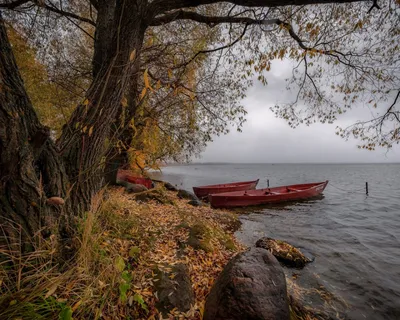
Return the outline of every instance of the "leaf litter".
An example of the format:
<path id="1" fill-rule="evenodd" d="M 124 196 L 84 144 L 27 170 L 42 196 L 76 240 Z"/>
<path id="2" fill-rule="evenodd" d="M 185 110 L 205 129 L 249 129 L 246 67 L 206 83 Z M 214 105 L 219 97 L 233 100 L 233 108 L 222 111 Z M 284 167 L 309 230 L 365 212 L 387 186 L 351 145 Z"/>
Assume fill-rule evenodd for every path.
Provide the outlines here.
<path id="1" fill-rule="evenodd" d="M 109 251 L 111 247 L 119 253 L 116 266 L 120 272 L 123 266 L 122 258 L 126 264 L 123 269 L 129 270 L 132 278 L 129 288 L 124 294 L 124 300 L 128 301 L 128 306 L 122 305 L 118 313 L 121 318 L 132 316 L 139 319 L 164 319 L 155 307 L 158 297 L 154 285 L 156 281 L 154 270 L 157 268 L 164 271 L 171 272 L 171 266 L 180 263 L 187 265 L 195 297 L 195 303 L 188 312 L 182 312 L 176 309 L 171 310 L 166 319 L 201 319 L 204 312 L 205 300 L 219 274 L 230 259 L 238 253 L 246 249 L 233 236 L 232 224 L 237 224 L 237 218 L 235 214 L 227 211 L 213 209 L 208 206 L 194 207 L 188 204 L 186 200 L 179 199 L 174 192 L 163 190 L 164 195 L 173 201 L 174 205 L 166 204 L 161 204 L 153 200 L 146 202 L 135 201 L 133 195 L 124 192 L 123 188 L 109 188 L 109 202 L 104 204 L 103 210 L 108 211 L 109 219 L 116 219 L 126 224 L 123 228 L 117 224 L 103 232 L 102 248 Z M 203 225 L 208 234 L 200 237 L 200 243 L 207 242 L 208 251 L 187 245 L 191 228 L 199 223 Z M 173 273 L 170 277 L 175 278 Z"/>

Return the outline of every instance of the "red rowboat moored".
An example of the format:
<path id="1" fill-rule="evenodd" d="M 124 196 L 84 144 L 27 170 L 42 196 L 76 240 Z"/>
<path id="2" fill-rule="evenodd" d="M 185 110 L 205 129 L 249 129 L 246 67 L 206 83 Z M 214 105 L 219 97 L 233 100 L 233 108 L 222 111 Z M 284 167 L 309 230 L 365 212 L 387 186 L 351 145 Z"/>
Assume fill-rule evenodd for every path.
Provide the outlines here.
<path id="1" fill-rule="evenodd" d="M 124 180 L 130 183 L 143 185 L 144 186 L 149 189 L 152 188 L 152 180 L 148 178 L 139 177 L 131 176 L 125 176 Z"/>
<path id="2" fill-rule="evenodd" d="M 206 197 L 210 194 L 215 194 L 235 191 L 239 191 L 250 190 L 255 189 L 259 181 L 259 179 L 253 181 L 237 182 L 229 183 L 225 184 L 209 185 L 205 186 L 193 187 L 193 190 L 197 197 L 202 198 Z"/>
<path id="3" fill-rule="evenodd" d="M 152 188 L 152 180 L 148 178 L 140 177 L 132 175 L 132 172 L 128 170 L 123 170 L 119 169 L 117 175 L 117 180 L 124 181 L 135 184 L 139 184 L 143 185 L 149 189 Z"/>
<path id="4" fill-rule="evenodd" d="M 261 189 L 257 190 L 253 190 L 212 194 L 208 196 L 209 201 L 212 207 L 218 208 L 223 207 L 239 207 L 259 205 L 305 199 L 310 198 L 318 195 L 322 193 L 329 181 L 313 183 L 292 185 Z"/>

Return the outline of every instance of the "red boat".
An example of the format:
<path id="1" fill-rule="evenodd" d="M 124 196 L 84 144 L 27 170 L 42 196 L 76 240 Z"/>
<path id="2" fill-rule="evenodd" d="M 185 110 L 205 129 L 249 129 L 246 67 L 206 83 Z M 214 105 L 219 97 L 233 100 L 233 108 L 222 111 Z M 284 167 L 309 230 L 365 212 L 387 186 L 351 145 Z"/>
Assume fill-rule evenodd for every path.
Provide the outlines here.
<path id="1" fill-rule="evenodd" d="M 131 176 L 125 176 L 124 180 L 130 183 L 135 184 L 139 184 L 144 186 L 149 189 L 152 188 L 152 180 L 148 178 L 139 177 Z"/>
<path id="2" fill-rule="evenodd" d="M 322 193 L 329 181 L 313 183 L 292 185 L 269 188 L 254 190 L 243 191 L 214 194 L 210 194 L 208 197 L 211 206 L 216 208 L 225 207 L 239 207 L 259 205 L 305 199 L 310 198 L 318 195 Z"/>
<path id="3" fill-rule="evenodd" d="M 202 198 L 206 197 L 210 194 L 216 194 L 235 191 L 239 191 L 250 190 L 255 189 L 259 181 L 259 179 L 253 181 L 237 182 L 229 183 L 225 184 L 209 185 L 205 186 L 193 187 L 193 190 L 197 197 Z"/>
<path id="4" fill-rule="evenodd" d="M 152 180 L 148 178 L 140 177 L 132 175 L 132 174 L 130 171 L 126 170 L 119 170 L 117 175 L 117 179 L 120 180 L 126 181 L 130 183 L 143 185 L 149 189 L 152 188 Z"/>

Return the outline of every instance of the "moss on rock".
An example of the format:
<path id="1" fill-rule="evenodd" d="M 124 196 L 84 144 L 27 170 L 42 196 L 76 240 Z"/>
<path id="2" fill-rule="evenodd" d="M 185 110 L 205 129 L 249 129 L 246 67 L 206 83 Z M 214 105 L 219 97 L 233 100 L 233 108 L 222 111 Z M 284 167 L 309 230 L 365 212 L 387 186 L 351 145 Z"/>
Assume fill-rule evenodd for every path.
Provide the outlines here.
<path id="1" fill-rule="evenodd" d="M 264 237 L 256 242 L 256 247 L 264 248 L 270 251 L 277 259 L 279 261 L 287 267 L 304 268 L 305 264 L 311 261 L 298 249 L 286 242 L 281 240 L 271 239 L 273 238 Z"/>
<path id="2" fill-rule="evenodd" d="M 214 248 L 211 242 L 212 238 L 211 234 L 211 230 L 204 224 L 200 223 L 197 223 L 191 227 L 189 233 L 189 237 L 187 243 L 188 245 L 192 246 L 195 250 L 201 249 L 205 251 L 206 252 L 212 252 Z"/>

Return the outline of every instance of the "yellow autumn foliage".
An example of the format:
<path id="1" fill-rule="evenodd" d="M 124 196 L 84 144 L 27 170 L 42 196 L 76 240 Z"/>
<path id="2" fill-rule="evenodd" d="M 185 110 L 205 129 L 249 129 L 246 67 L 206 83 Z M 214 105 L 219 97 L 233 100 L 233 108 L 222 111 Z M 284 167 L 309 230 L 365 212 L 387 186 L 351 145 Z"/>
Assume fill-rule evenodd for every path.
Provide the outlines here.
<path id="1" fill-rule="evenodd" d="M 40 120 L 43 124 L 51 128 L 55 136 L 58 136 L 63 125 L 69 118 L 74 108 L 78 103 L 80 97 L 62 88 L 51 81 L 45 66 L 38 61 L 36 57 L 36 52 L 16 30 L 10 27 L 8 30 L 10 40 L 20 73 L 24 81 L 25 87 L 30 98 L 34 108 L 37 113 Z"/>

